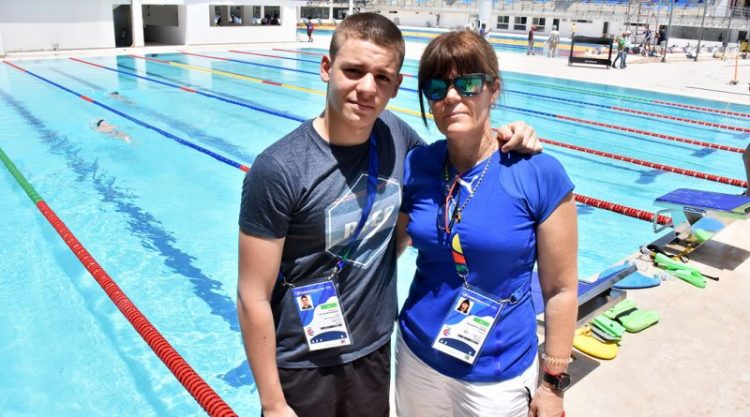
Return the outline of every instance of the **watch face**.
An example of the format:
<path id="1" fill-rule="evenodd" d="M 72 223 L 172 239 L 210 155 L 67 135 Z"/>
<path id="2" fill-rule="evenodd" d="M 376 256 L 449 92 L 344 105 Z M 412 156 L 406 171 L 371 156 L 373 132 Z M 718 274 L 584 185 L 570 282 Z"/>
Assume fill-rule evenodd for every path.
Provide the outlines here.
<path id="1" fill-rule="evenodd" d="M 568 388 L 571 382 L 571 379 L 569 374 L 565 373 L 561 373 L 558 377 L 558 389 L 560 390 L 564 390 Z"/>
<path id="2" fill-rule="evenodd" d="M 561 373 L 557 375 L 550 374 L 545 372 L 544 377 L 544 381 L 550 384 L 555 390 L 562 391 L 566 390 L 569 386 L 571 382 L 570 374 L 565 373 Z"/>

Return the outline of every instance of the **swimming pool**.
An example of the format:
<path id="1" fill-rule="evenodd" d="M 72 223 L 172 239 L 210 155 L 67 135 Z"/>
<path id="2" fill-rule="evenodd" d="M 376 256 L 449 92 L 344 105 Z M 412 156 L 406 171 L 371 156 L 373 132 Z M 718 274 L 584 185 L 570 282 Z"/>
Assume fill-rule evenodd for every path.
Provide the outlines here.
<path id="1" fill-rule="evenodd" d="M 318 49 L 297 53 L 275 50 L 209 53 L 201 55 L 163 54 L 147 58 L 119 57 L 14 62 L 34 75 L 0 64 L 0 145 L 31 183 L 105 269 L 188 362 L 240 415 L 258 415 L 258 401 L 241 344 L 235 310 L 237 216 L 243 171 L 177 141 L 187 141 L 247 166 L 265 147 L 298 125 L 300 119 L 314 117 L 323 107 L 325 86 L 317 76 Z M 0 232 L 4 255 L 0 260 L 0 347 L 0 411 L 9 416 L 52 415 L 79 416 L 110 415 L 204 415 L 201 409 L 137 335 L 39 213 L 10 175 L 3 170 L 0 181 L 4 209 Z M 492 112 L 495 124 L 518 119 L 528 120 L 544 138 L 646 160 L 739 179 L 744 177 L 738 153 L 709 148 L 709 143 L 745 147 L 748 133 L 625 112 L 619 108 L 749 129 L 750 117 L 675 107 L 656 100 L 750 115 L 749 107 L 507 72 L 501 106 Z M 738 193 L 738 187 L 670 173 L 549 144 L 544 151 L 560 159 L 575 183 L 577 193 L 653 212 L 652 199 L 679 186 Z M 637 249 L 641 243 L 654 239 L 650 223 L 579 203 L 580 276 L 592 275 Z M 390 102 L 399 115 L 430 141 L 441 137 L 435 128 L 426 129 L 419 120 L 414 78 L 406 77 L 398 97 Z M 134 138 L 129 145 L 92 131 L 90 124 L 104 117 Z M 403 300 L 413 271 L 414 253 L 409 251 L 399 263 L 400 291 Z M 705 142 L 703 147 L 586 122 L 590 121 Z M 404 73 L 416 74 L 416 62 L 406 61 Z"/>

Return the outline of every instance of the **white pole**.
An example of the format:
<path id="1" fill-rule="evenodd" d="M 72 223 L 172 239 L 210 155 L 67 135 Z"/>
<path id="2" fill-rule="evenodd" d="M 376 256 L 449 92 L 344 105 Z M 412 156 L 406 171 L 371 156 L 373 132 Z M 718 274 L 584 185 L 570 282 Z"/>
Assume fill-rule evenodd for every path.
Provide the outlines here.
<path id="1" fill-rule="evenodd" d="M 666 34 L 667 42 L 670 38 L 671 34 L 671 28 L 673 11 L 674 1 L 676 0 L 671 0 L 670 5 L 668 23 Z M 661 62 L 666 62 L 666 51 L 668 47 L 668 43 L 666 43 L 663 49 L 663 53 Z"/>
<path id="2" fill-rule="evenodd" d="M 490 23 L 492 7 L 492 0 L 479 0 L 478 5 L 478 18 L 480 22 L 487 24 L 487 27 L 490 28 L 494 26 Z"/>
<path id="3" fill-rule="evenodd" d="M 132 42 L 133 42 L 131 46 L 136 47 L 141 47 L 145 46 L 144 34 L 144 30 L 142 10 L 142 0 L 131 0 L 131 16 L 132 38 Z"/>
<path id="4" fill-rule="evenodd" d="M 700 28 L 699 40 L 698 41 L 695 58 L 696 59 L 693 60 L 697 62 L 699 53 L 700 51 L 700 47 L 703 35 L 704 25 L 705 19 L 707 12 L 708 0 L 704 0 L 704 10 Z"/>

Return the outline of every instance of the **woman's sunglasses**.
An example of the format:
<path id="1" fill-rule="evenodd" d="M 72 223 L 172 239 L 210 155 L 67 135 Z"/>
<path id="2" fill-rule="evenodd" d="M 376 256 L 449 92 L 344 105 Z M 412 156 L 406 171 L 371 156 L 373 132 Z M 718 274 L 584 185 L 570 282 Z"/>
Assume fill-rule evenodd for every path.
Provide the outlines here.
<path id="1" fill-rule="evenodd" d="M 481 94 L 484 84 L 493 80 L 495 78 L 485 73 L 479 73 L 475 74 L 470 74 L 457 77 L 448 80 L 437 78 L 427 78 L 422 84 L 421 90 L 428 100 L 433 101 L 439 101 L 445 98 L 451 85 L 455 88 L 459 95 L 463 97 L 472 97 Z"/>

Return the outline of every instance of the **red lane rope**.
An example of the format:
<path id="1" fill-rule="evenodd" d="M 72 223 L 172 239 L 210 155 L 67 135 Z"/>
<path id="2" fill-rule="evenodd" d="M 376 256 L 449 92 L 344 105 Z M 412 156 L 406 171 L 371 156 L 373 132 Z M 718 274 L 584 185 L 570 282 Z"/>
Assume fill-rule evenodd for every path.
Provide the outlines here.
<path id="1" fill-rule="evenodd" d="M 693 139 L 664 134 L 638 129 L 615 125 L 567 116 L 558 114 L 553 116 L 560 119 L 568 120 L 580 123 L 587 124 L 644 135 L 677 142 L 691 144 L 709 148 L 739 153 L 744 153 L 744 149 L 727 145 L 717 144 L 701 141 Z"/>
<path id="2" fill-rule="evenodd" d="M 632 217 L 643 220 L 653 222 L 656 215 L 655 213 L 609 202 L 574 193 L 575 200 L 581 203 Z M 659 215 L 657 222 L 663 225 L 671 223 L 671 218 L 663 215 Z"/>
<path id="3" fill-rule="evenodd" d="M 574 150 L 635 164 L 664 171 L 675 173 L 725 184 L 746 188 L 748 185 L 747 181 L 696 171 L 634 158 L 584 147 L 557 141 L 552 139 L 540 138 L 541 142 Z"/>
<path id="4" fill-rule="evenodd" d="M 727 130 L 736 131 L 747 133 L 750 133 L 750 128 L 729 125 L 717 123 L 672 116 L 626 108 L 617 106 L 611 106 L 610 108 L 617 111 L 634 114 L 642 115 L 659 118 L 683 122 L 686 123 L 718 128 Z"/>
<path id="5" fill-rule="evenodd" d="M 652 221 L 655 215 L 654 213 L 638 209 L 589 197 L 576 194 L 576 200 L 584 204 L 591 205 L 598 208 L 601 208 L 643 220 Z M 169 65 L 169 62 L 145 57 L 133 56 L 140 58 L 154 61 Z M 665 216 L 660 216 L 658 221 L 662 224 L 665 224 L 671 220 Z"/>
<path id="6" fill-rule="evenodd" d="M 750 118 L 750 113 L 746 113 L 723 110 L 691 105 L 688 105 L 679 103 L 660 100 L 650 100 L 652 103 L 665 105 L 673 107 L 696 110 L 719 114 Z M 295 53 L 318 56 L 323 56 L 326 54 L 311 52 L 277 48 L 271 48 L 277 51 Z M 232 52 L 237 52 L 242 53 L 241 51 L 229 51 Z M 405 76 L 414 76 L 409 74 L 405 74 Z"/>
<path id="7" fill-rule="evenodd" d="M 733 111 L 725 110 L 715 109 L 699 106 L 690 105 L 660 100 L 652 100 L 653 104 L 654 103 L 680 108 L 695 110 L 697 110 L 719 114 L 749 118 L 750 118 L 750 113 L 737 112 Z"/>
<path id="8" fill-rule="evenodd" d="M 36 203 L 37 207 L 70 249 L 101 287 L 107 295 L 159 358 L 168 368 L 177 379 L 211 417 L 223 417 L 238 416 L 231 408 L 200 376 L 169 343 L 127 296 L 47 204 L 43 200 Z"/>

